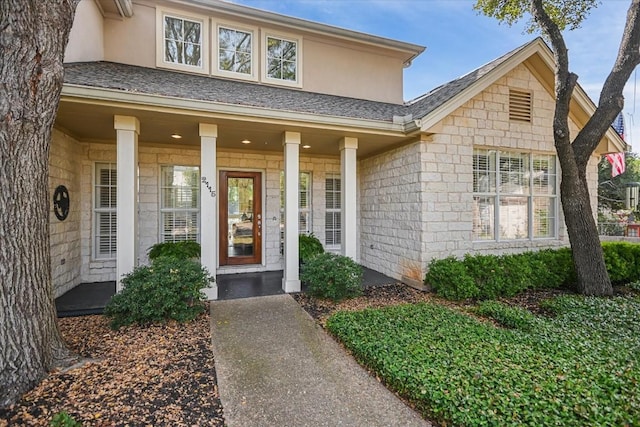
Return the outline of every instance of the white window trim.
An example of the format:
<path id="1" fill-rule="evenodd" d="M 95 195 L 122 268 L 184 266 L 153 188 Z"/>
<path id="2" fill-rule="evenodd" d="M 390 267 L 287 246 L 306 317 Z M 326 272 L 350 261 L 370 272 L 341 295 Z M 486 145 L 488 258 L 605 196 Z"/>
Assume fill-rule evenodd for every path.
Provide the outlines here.
<path id="1" fill-rule="evenodd" d="M 112 208 L 100 208 L 96 207 L 97 192 L 96 192 L 98 185 L 97 181 L 98 177 L 96 173 L 97 171 L 98 165 L 109 166 L 113 167 L 117 171 L 117 166 L 116 162 L 104 161 L 106 162 L 93 162 L 92 175 L 92 210 L 91 233 L 91 244 L 92 242 L 91 257 L 93 261 L 108 261 L 115 260 L 118 255 L 115 248 L 110 255 L 100 255 L 97 250 L 98 226 L 97 222 L 98 220 L 98 213 L 107 212 L 111 212 L 116 213 L 117 209 L 117 200 L 116 202 L 116 206 Z M 116 246 L 117 244 L 117 230 L 115 231 L 116 237 Z M 117 183 L 116 185 L 116 192 L 117 190 Z"/>
<path id="2" fill-rule="evenodd" d="M 209 57 L 211 48 L 209 34 L 209 19 L 207 16 L 169 9 L 161 8 L 156 8 L 156 67 L 163 68 L 194 73 L 209 74 L 209 65 L 210 61 Z M 165 48 L 164 37 L 164 17 L 167 16 L 193 21 L 200 22 L 202 26 L 201 37 L 202 42 L 201 46 L 202 66 L 194 66 L 169 62 L 164 60 L 165 57 L 164 52 Z"/>
<path id="3" fill-rule="evenodd" d="M 162 191 L 164 187 L 162 171 L 164 167 L 173 167 L 178 166 L 182 167 L 197 168 L 198 170 L 199 178 L 201 175 L 201 168 L 199 165 L 179 164 L 160 164 L 158 170 L 158 219 L 157 223 L 158 227 L 158 242 L 169 242 L 169 240 L 164 240 L 164 225 L 163 214 L 173 212 L 197 212 L 197 225 L 196 242 L 201 242 L 201 229 L 202 217 L 200 191 L 198 191 L 198 204 L 197 208 L 163 208 L 163 196 Z M 201 188 L 198 184 L 197 189 Z M 201 183 L 199 179 L 197 183 Z"/>
<path id="4" fill-rule="evenodd" d="M 261 80 L 262 82 L 276 85 L 301 88 L 303 84 L 302 80 L 303 70 L 303 40 L 302 36 L 279 32 L 263 28 L 261 40 Z M 291 81 L 271 78 L 267 76 L 268 61 L 267 58 L 267 38 L 270 37 L 295 42 L 297 47 L 296 56 L 296 81 Z"/>
<path id="5" fill-rule="evenodd" d="M 258 45 L 259 31 L 258 27 L 240 25 L 226 21 L 213 21 L 211 37 L 212 38 L 211 47 L 213 45 L 211 74 L 214 75 L 236 79 L 252 81 L 258 81 L 260 65 L 259 52 Z M 250 75 L 229 71 L 219 69 L 219 31 L 220 27 L 228 29 L 251 33 L 251 53 L 252 71 Z"/>
<path id="6" fill-rule="evenodd" d="M 474 234 L 472 242 L 480 244 L 494 242 L 511 242 L 555 240 L 559 239 L 560 225 L 559 199 L 560 186 L 560 166 L 557 154 L 521 150 L 497 149 L 493 147 L 474 146 L 473 149 L 486 150 L 492 150 L 496 151 L 496 189 L 495 193 L 488 192 L 472 192 L 473 197 L 477 196 L 482 197 L 494 197 L 494 239 L 476 239 Z M 522 195 L 527 201 L 527 220 L 528 234 L 526 238 L 518 239 L 505 239 L 500 237 L 500 197 L 503 196 L 499 182 L 499 163 L 501 153 L 510 153 L 527 154 L 529 161 L 529 169 L 530 173 L 529 182 L 529 186 L 530 190 L 528 195 Z M 533 157 L 537 155 L 546 155 L 553 156 L 555 160 L 555 193 L 551 195 L 534 194 L 533 175 L 531 172 L 533 169 Z M 553 236 L 543 237 L 534 237 L 533 199 L 536 197 L 545 197 L 553 199 L 555 219 L 552 229 Z"/>

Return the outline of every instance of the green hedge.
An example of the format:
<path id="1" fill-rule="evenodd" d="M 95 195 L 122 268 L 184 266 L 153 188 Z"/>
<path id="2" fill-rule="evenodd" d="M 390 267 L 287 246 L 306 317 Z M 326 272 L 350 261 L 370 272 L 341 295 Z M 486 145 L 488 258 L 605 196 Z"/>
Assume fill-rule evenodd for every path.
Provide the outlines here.
<path id="1" fill-rule="evenodd" d="M 432 261 L 429 265 L 424 284 L 430 285 L 438 295 L 451 300 L 460 300 L 470 298 L 483 299 L 493 299 L 503 296 L 513 296 L 527 289 L 562 288 L 571 288 L 575 285 L 576 279 L 570 248 L 561 248 L 505 255 L 467 255 L 462 259 L 451 257 Z M 613 284 L 624 284 L 640 280 L 640 245 L 624 242 L 604 242 L 603 246 L 605 261 L 611 280 Z"/>

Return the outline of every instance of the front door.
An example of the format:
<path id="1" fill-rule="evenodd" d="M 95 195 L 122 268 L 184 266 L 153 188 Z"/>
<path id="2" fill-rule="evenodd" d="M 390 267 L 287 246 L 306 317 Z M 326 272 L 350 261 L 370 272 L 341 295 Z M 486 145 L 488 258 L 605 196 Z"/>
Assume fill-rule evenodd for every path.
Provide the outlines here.
<path id="1" fill-rule="evenodd" d="M 262 264 L 261 242 L 263 221 L 261 206 L 261 173 L 257 172 L 227 171 L 220 171 L 220 264 L 225 265 Z"/>

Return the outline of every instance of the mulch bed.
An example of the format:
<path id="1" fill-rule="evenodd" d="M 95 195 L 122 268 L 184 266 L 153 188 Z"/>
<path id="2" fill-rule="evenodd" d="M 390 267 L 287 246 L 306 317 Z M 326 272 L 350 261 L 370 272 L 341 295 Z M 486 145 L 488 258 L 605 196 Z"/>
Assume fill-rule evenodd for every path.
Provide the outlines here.
<path id="1" fill-rule="evenodd" d="M 78 367 L 64 371 L 53 372 L 34 389 L 24 395 L 21 401 L 0 414 L 0 425 L 49 426 L 54 414 L 65 411 L 84 426 L 224 426 L 222 407 L 218 393 L 212 352 L 208 310 L 195 321 L 184 325 L 173 322 L 162 325 L 124 327 L 117 331 L 110 330 L 105 316 L 89 316 L 59 319 L 60 328 L 67 343 L 73 351 L 88 359 Z"/>

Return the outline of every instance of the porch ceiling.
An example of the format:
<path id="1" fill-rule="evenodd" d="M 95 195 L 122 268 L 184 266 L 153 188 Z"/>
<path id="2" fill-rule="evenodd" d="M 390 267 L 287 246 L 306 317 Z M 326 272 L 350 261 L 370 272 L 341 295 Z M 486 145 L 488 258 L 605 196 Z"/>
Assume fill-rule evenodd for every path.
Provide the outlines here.
<path id="1" fill-rule="evenodd" d="M 339 155 L 339 141 L 344 137 L 358 137 L 358 158 L 362 158 L 407 142 L 410 138 L 403 135 L 383 135 L 358 131 L 342 131 L 338 129 L 324 129 L 296 124 L 258 122 L 240 118 L 211 117 L 194 112 L 179 113 L 156 111 L 149 108 L 144 109 L 125 106 L 97 105 L 63 99 L 60 104 L 56 121 L 56 126 L 80 141 L 116 143 L 116 132 L 113 125 L 114 115 L 136 116 L 140 122 L 139 143 L 155 145 L 188 146 L 192 147 L 200 145 L 199 123 L 209 123 L 218 125 L 218 135 L 217 144 L 219 148 L 253 151 L 264 151 L 283 152 L 282 141 L 284 131 L 301 132 L 302 145 L 311 145 L 309 149 L 300 149 L 301 154 L 334 156 Z M 182 135 L 182 139 L 175 139 L 170 136 L 176 133 Z M 242 144 L 242 140 L 249 140 L 252 144 Z"/>

